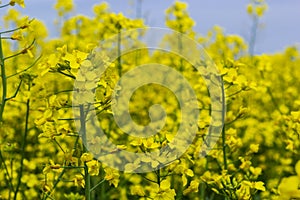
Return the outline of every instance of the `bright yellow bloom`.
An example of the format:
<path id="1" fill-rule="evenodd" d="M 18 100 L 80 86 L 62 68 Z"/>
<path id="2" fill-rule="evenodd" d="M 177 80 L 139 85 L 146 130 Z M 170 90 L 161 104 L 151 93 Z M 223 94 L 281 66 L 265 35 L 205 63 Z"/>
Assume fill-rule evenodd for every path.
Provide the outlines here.
<path id="1" fill-rule="evenodd" d="M 24 39 L 23 35 L 21 31 L 17 31 L 15 32 L 11 35 L 11 39 L 14 40 L 22 41 Z"/>
<path id="2" fill-rule="evenodd" d="M 251 144 L 250 147 L 250 153 L 257 153 L 259 149 L 259 144 Z"/>
<path id="3" fill-rule="evenodd" d="M 256 7 L 255 11 L 258 17 L 262 17 L 266 10 L 267 10 L 267 6 L 266 5 L 262 5 L 257 7 Z"/>
<path id="4" fill-rule="evenodd" d="M 300 180 L 300 160 L 296 163 L 295 168 L 295 170 Z"/>
<path id="5" fill-rule="evenodd" d="M 17 2 L 18 6 L 19 4 L 23 9 L 25 6 L 24 0 L 12 0 L 8 3 L 12 6 L 14 6 Z"/>
<path id="6" fill-rule="evenodd" d="M 298 180 L 300 180 L 298 176 L 292 176 L 284 178 L 283 178 L 278 188 L 278 190 L 280 195 L 280 199 L 285 200 L 289 200 L 292 198 L 300 198 L 300 191 L 298 188 L 300 181 Z"/>
<path id="7" fill-rule="evenodd" d="M 139 185 L 135 185 L 130 187 L 130 191 L 131 195 L 145 196 L 145 192 L 143 186 Z"/>
<path id="8" fill-rule="evenodd" d="M 192 182 L 191 180 L 190 186 L 188 188 L 183 191 L 183 195 L 186 195 L 193 192 L 198 192 L 199 185 L 199 181 L 195 180 L 193 180 Z"/>
<path id="9" fill-rule="evenodd" d="M 154 186 L 152 191 L 151 192 L 151 196 L 153 196 L 152 198 L 156 200 L 174 200 L 176 195 L 175 190 L 170 188 L 170 182 L 167 180 L 163 180 L 160 184 L 160 186 L 157 184 Z"/>
<path id="10" fill-rule="evenodd" d="M 247 13 L 250 15 L 252 15 L 253 11 L 253 5 L 252 4 L 248 4 L 247 7 Z"/>
<path id="11" fill-rule="evenodd" d="M 99 170 L 100 166 L 98 161 L 94 160 L 92 160 L 86 163 L 86 164 L 88 168 L 88 172 L 90 176 L 97 176 L 99 174 Z"/>
<path id="12" fill-rule="evenodd" d="M 256 182 L 252 183 L 252 187 L 255 189 L 262 191 L 266 191 L 265 186 L 264 188 L 264 183 L 261 181 Z"/>
<path id="13" fill-rule="evenodd" d="M 243 181 L 241 184 L 240 188 L 237 191 L 238 198 L 243 200 L 250 199 L 251 193 L 250 195 L 251 183 L 248 181 Z"/>
<path id="14" fill-rule="evenodd" d="M 258 176 L 262 173 L 262 168 L 258 167 L 255 168 L 251 166 L 250 168 L 250 172 L 255 176 L 257 177 Z"/>
<path id="15" fill-rule="evenodd" d="M 73 0 L 58 0 L 54 7 L 58 12 L 58 15 L 61 16 L 62 16 L 73 10 L 74 8 Z"/>
<path id="16" fill-rule="evenodd" d="M 85 187 L 85 181 L 83 176 L 81 175 L 75 175 L 75 177 L 73 179 L 74 184 L 77 186 L 79 186 L 83 188 Z"/>
<path id="17" fill-rule="evenodd" d="M 114 169 L 110 168 L 105 168 L 104 171 L 105 171 L 105 175 L 104 179 L 108 181 L 110 186 L 112 184 L 116 187 L 118 186 L 119 180 L 119 176 L 120 176 L 118 171 Z"/>
<path id="18" fill-rule="evenodd" d="M 30 27 L 30 22 L 31 24 L 32 20 L 30 20 L 28 16 L 24 16 L 26 17 L 23 17 L 19 23 L 19 27 L 22 29 L 26 29 L 26 28 Z"/>
<path id="19" fill-rule="evenodd" d="M 92 160 L 93 160 L 93 155 L 90 153 L 83 153 L 80 159 L 81 159 L 82 162 L 88 162 Z"/>
<path id="20" fill-rule="evenodd" d="M 82 62 L 86 59 L 88 54 L 77 50 L 75 50 L 71 53 L 73 54 L 67 53 L 66 54 L 63 58 L 64 60 L 65 58 L 65 60 L 70 62 L 70 67 L 74 69 L 76 69 L 80 67 L 81 62 Z"/>

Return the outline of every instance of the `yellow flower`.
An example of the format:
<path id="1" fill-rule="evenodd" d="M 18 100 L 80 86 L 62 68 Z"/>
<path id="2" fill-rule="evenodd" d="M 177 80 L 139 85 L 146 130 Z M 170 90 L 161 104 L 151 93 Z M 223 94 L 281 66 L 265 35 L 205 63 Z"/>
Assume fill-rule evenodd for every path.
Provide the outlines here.
<path id="1" fill-rule="evenodd" d="M 83 153 L 80 159 L 81 159 L 82 162 L 87 162 L 93 160 L 93 155 L 90 153 Z"/>
<path id="2" fill-rule="evenodd" d="M 34 56 L 31 50 L 33 47 L 28 47 L 24 48 L 21 52 L 23 54 L 29 54 L 27 55 L 31 58 L 35 57 Z"/>
<path id="3" fill-rule="evenodd" d="M 48 164 L 43 170 L 43 174 L 45 175 L 49 173 L 51 170 L 50 166 Z"/>
<path id="4" fill-rule="evenodd" d="M 105 171 L 105 175 L 104 179 L 108 181 L 109 181 L 109 185 L 113 184 L 116 188 L 118 186 L 119 180 L 119 176 L 120 176 L 118 171 L 114 169 L 109 168 L 105 168 L 104 171 Z"/>
<path id="5" fill-rule="evenodd" d="M 170 182 L 168 180 L 164 180 L 160 183 L 160 187 L 157 183 L 153 188 L 151 196 L 153 196 L 153 199 L 158 200 L 174 200 L 176 195 L 175 190 L 170 188 Z"/>
<path id="6" fill-rule="evenodd" d="M 21 29 L 25 29 L 29 27 L 30 27 L 30 23 L 34 20 L 30 20 L 28 16 L 26 16 L 22 18 L 19 24 L 19 26 Z"/>
<path id="7" fill-rule="evenodd" d="M 242 157 L 239 157 L 239 158 L 241 162 L 240 169 L 247 170 L 249 169 L 252 163 L 251 161 L 246 159 Z"/>
<path id="8" fill-rule="evenodd" d="M 280 195 L 280 199 L 283 200 L 288 200 L 292 198 L 300 198 L 300 191 L 298 188 L 300 181 L 298 180 L 300 180 L 298 176 L 291 176 L 289 177 L 283 178 L 279 186 L 278 185 L 278 190 Z"/>
<path id="9" fill-rule="evenodd" d="M 75 175 L 75 177 L 73 179 L 74 184 L 77 186 L 79 186 L 83 188 L 85 187 L 85 183 L 84 178 L 82 175 Z"/>
<path id="10" fill-rule="evenodd" d="M 250 147 L 250 153 L 257 153 L 259 149 L 259 144 L 251 144 Z"/>
<path id="11" fill-rule="evenodd" d="M 294 150 L 294 141 L 289 139 L 284 141 L 286 142 L 286 148 L 284 149 L 292 151 Z"/>
<path id="12" fill-rule="evenodd" d="M 259 182 L 254 182 L 253 184 L 253 188 L 257 189 L 258 190 L 265 191 L 266 189 L 265 190 L 264 183 L 261 181 L 257 181 Z"/>
<path id="13" fill-rule="evenodd" d="M 15 32 L 11 35 L 11 39 L 14 40 L 22 41 L 24 39 L 23 35 L 21 31 L 17 31 Z"/>
<path id="14" fill-rule="evenodd" d="M 253 11 L 253 5 L 252 4 L 248 4 L 247 7 L 247 13 L 250 15 L 252 15 Z"/>
<path id="15" fill-rule="evenodd" d="M 251 195 L 250 192 L 251 186 L 251 182 L 247 181 L 242 181 L 240 188 L 238 189 L 236 193 L 238 197 L 238 199 L 244 200 L 249 199 L 250 199 Z"/>
<path id="16" fill-rule="evenodd" d="M 296 163 L 295 168 L 295 170 L 300 180 L 300 160 Z"/>
<path id="17" fill-rule="evenodd" d="M 258 176 L 262 173 L 262 168 L 258 167 L 255 168 L 251 166 L 250 168 L 250 172 L 255 176 L 257 177 Z"/>
<path id="18" fill-rule="evenodd" d="M 131 195 L 145 196 L 145 192 L 143 187 L 140 185 L 135 185 L 130 187 L 130 191 Z"/>
<path id="19" fill-rule="evenodd" d="M 262 6 L 257 6 L 255 10 L 256 13 L 258 17 L 262 17 L 266 10 L 267 10 L 267 6 L 265 5 L 260 5 Z"/>
<path id="20" fill-rule="evenodd" d="M 183 195 L 186 195 L 193 192 L 198 192 L 199 185 L 199 181 L 195 180 L 193 180 L 192 182 L 191 180 L 190 186 L 188 188 L 183 191 Z"/>
<path id="21" fill-rule="evenodd" d="M 82 62 L 86 59 L 88 54 L 77 50 L 75 50 L 71 53 L 73 54 L 67 53 L 66 54 L 63 58 L 64 59 L 70 62 L 70 67 L 74 69 L 76 69 L 80 67 L 81 62 Z"/>
<path id="22" fill-rule="evenodd" d="M 43 192 L 50 192 L 51 191 L 53 186 L 52 183 L 46 182 L 45 181 L 42 185 L 42 188 Z"/>
<path id="23" fill-rule="evenodd" d="M 61 165 L 59 164 L 55 164 L 53 160 L 50 160 L 50 169 L 56 172 L 61 172 L 62 170 Z"/>
<path id="24" fill-rule="evenodd" d="M 54 7 L 58 12 L 58 15 L 61 16 L 62 16 L 67 13 L 73 10 L 74 7 L 73 2 L 72 0 L 58 0 Z"/>
<path id="25" fill-rule="evenodd" d="M 12 0 L 8 3 L 12 6 L 13 6 L 17 3 L 19 5 L 24 8 L 25 6 L 24 0 Z"/>
<path id="26" fill-rule="evenodd" d="M 74 157 L 73 156 L 74 151 L 68 152 L 70 151 L 66 151 L 64 155 L 64 157 L 66 164 L 67 165 L 71 164 L 73 166 L 77 166 L 78 164 L 78 158 Z"/>
<path id="27" fill-rule="evenodd" d="M 95 160 L 93 160 L 86 163 L 86 164 L 88 168 L 89 175 L 92 176 L 97 176 L 99 174 L 99 170 L 100 166 L 99 167 L 99 162 Z"/>
<path id="28" fill-rule="evenodd" d="M 153 138 L 153 137 L 145 139 L 142 141 L 144 147 L 148 150 L 148 149 L 152 149 L 159 148 L 160 146 L 160 144 L 155 142 Z"/>

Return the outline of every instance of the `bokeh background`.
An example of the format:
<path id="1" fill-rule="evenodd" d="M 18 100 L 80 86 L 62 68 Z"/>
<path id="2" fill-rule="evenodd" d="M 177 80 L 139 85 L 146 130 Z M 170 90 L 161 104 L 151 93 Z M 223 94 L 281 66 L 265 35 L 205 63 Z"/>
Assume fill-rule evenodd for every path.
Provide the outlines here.
<path id="1" fill-rule="evenodd" d="M 295 45 L 300 46 L 300 0 L 270 0 L 265 2 L 267 2 L 268 6 L 268 10 L 260 22 L 256 43 L 255 54 L 282 52 L 287 46 Z M 237 34 L 249 41 L 252 22 L 251 18 L 247 15 L 246 8 L 249 1 L 227 0 L 228 1 L 214 0 L 185 0 L 189 5 L 188 11 L 190 15 L 196 22 L 195 31 L 204 35 L 215 25 L 223 27 L 226 34 Z M 109 5 L 112 12 L 121 12 L 126 16 L 131 18 L 142 17 L 148 26 L 165 27 L 164 20 L 165 11 L 175 0 L 106 0 Z M 19 9 L 26 15 L 42 20 L 49 29 L 49 35 L 54 38 L 60 35 L 54 23 L 57 14 L 53 8 L 55 1 L 51 0 L 31 0 L 26 2 L 26 9 Z M 76 7 L 72 14 L 77 14 L 92 15 L 92 6 L 104 1 L 96 0 L 90 0 L 86 1 L 80 0 L 75 0 Z"/>

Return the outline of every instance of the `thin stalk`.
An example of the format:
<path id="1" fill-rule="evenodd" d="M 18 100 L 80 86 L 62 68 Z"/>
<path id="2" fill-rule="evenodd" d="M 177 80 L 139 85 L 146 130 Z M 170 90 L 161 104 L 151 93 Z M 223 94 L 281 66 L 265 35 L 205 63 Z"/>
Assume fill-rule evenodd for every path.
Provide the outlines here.
<path id="1" fill-rule="evenodd" d="M 80 131 L 82 138 L 83 144 L 83 148 L 84 152 L 87 152 L 86 145 L 85 147 L 86 139 L 86 124 L 85 120 L 84 105 L 79 105 L 80 113 Z"/>
<path id="2" fill-rule="evenodd" d="M 3 61 L 9 59 L 13 58 L 19 55 L 27 53 L 28 50 L 34 45 L 35 41 L 35 39 L 34 39 L 31 44 L 27 47 L 26 47 L 21 51 L 17 53 L 7 57 L 3 58 Z"/>
<path id="3" fill-rule="evenodd" d="M 205 189 L 206 187 L 204 182 L 201 182 L 200 185 L 200 200 L 205 200 Z"/>
<path id="4" fill-rule="evenodd" d="M 53 192 L 54 190 L 57 186 L 60 181 L 66 170 L 67 169 L 63 168 L 62 172 L 61 172 L 56 180 L 53 185 L 52 190 Z M 46 200 L 47 198 L 51 198 L 52 200 L 51 196 L 46 193 L 43 193 L 47 196 L 44 196 L 43 200 Z"/>
<path id="5" fill-rule="evenodd" d="M 13 39 L 10 37 L 2 37 L 2 39 L 11 40 Z"/>
<path id="6" fill-rule="evenodd" d="M 17 28 L 16 28 L 9 30 L 1 32 L 0 33 L 1 34 L 5 34 L 17 31 L 18 30 L 22 29 L 23 28 L 19 27 Z"/>
<path id="7" fill-rule="evenodd" d="M 23 173 L 24 164 L 23 164 L 25 157 L 25 150 L 27 142 L 28 129 L 29 117 L 30 103 L 30 99 L 28 99 L 26 103 L 26 109 L 25 124 L 25 128 L 22 140 L 21 147 L 21 153 L 20 168 L 18 176 L 18 180 L 14 196 L 14 200 L 18 199 L 17 198 L 17 197 L 21 183 L 21 180 Z M 30 84 L 28 87 L 28 92 L 30 89 Z"/>
<path id="8" fill-rule="evenodd" d="M 12 179 L 10 175 L 6 164 L 2 155 L 1 149 L 0 151 L 0 165 L 2 162 L 4 167 L 5 173 L 5 174 L 7 177 L 5 178 L 8 185 L 9 185 L 10 189 L 10 191 L 14 191 L 13 185 L 12 183 Z"/>
<path id="9" fill-rule="evenodd" d="M 118 48 L 117 52 L 118 50 L 118 55 L 117 59 L 118 63 L 118 73 L 120 78 L 122 73 L 121 58 L 121 29 L 120 27 L 118 34 L 118 42 L 117 46 L 118 44 Z"/>
<path id="10" fill-rule="evenodd" d="M 3 120 L 3 116 L 4 108 L 6 103 L 7 91 L 7 80 L 5 68 L 4 59 L 3 51 L 2 46 L 2 38 L 0 33 L 0 63 L 1 71 L 2 87 L 2 97 L 0 107 L 0 122 L 4 121 Z"/>
<path id="11" fill-rule="evenodd" d="M 87 152 L 86 145 L 85 147 L 86 139 L 86 116 L 84 110 L 84 105 L 81 105 L 79 106 L 80 110 L 80 122 L 81 126 L 80 131 L 82 136 L 83 144 L 83 148 L 84 152 Z M 91 178 L 88 171 L 88 167 L 85 162 L 84 165 L 84 169 L 85 175 L 84 173 L 85 181 L 85 199 L 87 200 L 91 200 L 91 191 L 90 193 L 91 187 Z"/>
<path id="12" fill-rule="evenodd" d="M 90 176 L 88 171 L 88 167 L 85 162 L 84 164 L 85 180 L 85 199 L 87 200 L 91 200 L 91 183 Z"/>
<path id="13" fill-rule="evenodd" d="M 73 75 L 69 74 L 68 74 L 62 71 L 58 71 L 58 73 L 62 74 L 70 78 L 75 79 L 77 78 Z"/>
<path id="14" fill-rule="evenodd" d="M 156 172 L 157 178 L 157 183 L 160 187 L 161 180 L 161 177 L 160 170 L 159 168 Z"/>
<path id="15" fill-rule="evenodd" d="M 99 182 L 94 186 L 90 189 L 90 193 L 91 192 L 94 190 L 106 180 L 104 179 Z"/>
<path id="16" fill-rule="evenodd" d="M 182 34 L 180 31 L 180 34 L 178 36 L 178 48 L 180 55 L 182 55 L 183 48 L 182 39 Z M 182 57 L 180 57 L 180 62 L 179 71 L 182 72 L 183 70 L 183 61 Z M 180 26 L 181 28 L 181 25 Z"/>
<path id="17" fill-rule="evenodd" d="M 222 123 L 224 124 L 222 130 L 222 146 L 223 156 L 224 168 L 226 171 L 227 167 L 227 163 L 226 146 L 226 141 L 225 124 L 224 125 L 225 119 L 226 110 L 225 99 L 225 92 L 223 80 L 222 82 L 221 80 L 222 84 Z"/>
<path id="18" fill-rule="evenodd" d="M 10 97 L 6 98 L 7 101 L 16 97 L 19 91 L 22 84 L 22 80 L 21 80 L 14 94 Z"/>
<path id="19" fill-rule="evenodd" d="M 9 3 L 1 6 L 0 7 L 1 8 L 3 8 L 9 6 L 10 4 Z"/>
<path id="20" fill-rule="evenodd" d="M 59 143 L 60 142 L 56 142 L 58 141 L 54 138 L 53 140 L 54 142 L 59 148 L 63 153 L 65 153 L 64 149 L 62 147 Z"/>
<path id="21" fill-rule="evenodd" d="M 40 59 L 42 56 L 41 54 L 31 65 L 24 69 L 14 74 L 7 76 L 7 79 L 11 77 L 15 76 L 24 72 L 28 70 L 34 66 Z"/>
<path id="22" fill-rule="evenodd" d="M 83 166 L 62 166 L 59 168 L 73 169 L 80 169 L 85 167 Z"/>
<path id="23" fill-rule="evenodd" d="M 105 184 L 102 184 L 100 188 L 100 195 L 102 200 L 106 199 L 106 194 L 105 191 L 106 193 L 106 188 Z M 104 177 L 105 175 L 105 173 L 103 169 L 101 171 L 101 177 Z"/>

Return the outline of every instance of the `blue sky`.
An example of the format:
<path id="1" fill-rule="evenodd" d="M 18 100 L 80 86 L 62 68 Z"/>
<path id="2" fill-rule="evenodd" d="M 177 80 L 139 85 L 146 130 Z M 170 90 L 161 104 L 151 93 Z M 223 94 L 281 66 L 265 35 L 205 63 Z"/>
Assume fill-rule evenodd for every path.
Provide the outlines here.
<path id="1" fill-rule="evenodd" d="M 256 53 L 271 53 L 284 50 L 284 47 L 297 44 L 300 48 L 300 0 L 267 0 L 269 9 L 261 21 L 261 27 L 258 31 L 258 36 L 256 46 Z M 222 26 L 227 34 L 239 34 L 248 41 L 251 24 L 251 19 L 246 13 L 246 6 L 249 1 L 233 0 L 185 0 L 189 5 L 188 9 L 192 18 L 196 21 L 196 25 L 195 30 L 200 34 L 205 35 L 209 29 L 216 25 Z M 45 22 L 49 28 L 50 36 L 58 36 L 57 30 L 54 27 L 53 22 L 56 17 L 53 7 L 55 0 L 25 0 L 26 5 L 26 9 L 20 9 L 23 13 L 35 18 L 39 19 Z M 164 12 L 175 0 L 142 0 L 142 14 L 146 21 L 147 25 L 158 27 L 164 27 Z M 136 13 L 135 4 L 137 0 L 109 0 L 105 1 L 110 5 L 111 12 L 120 12 L 129 17 L 135 17 Z M 92 6 L 104 1 L 98 0 L 75 0 L 76 8 L 73 14 L 79 14 L 92 15 Z"/>

